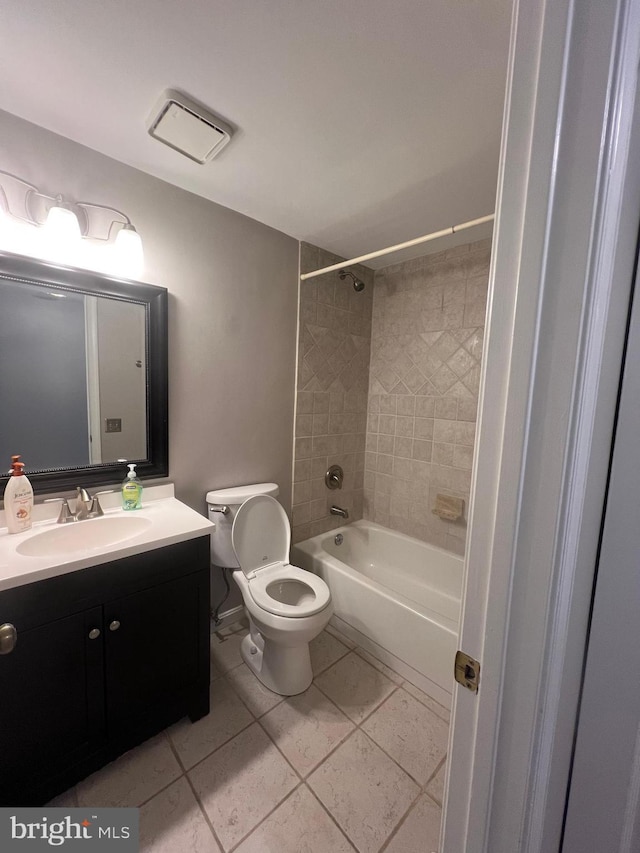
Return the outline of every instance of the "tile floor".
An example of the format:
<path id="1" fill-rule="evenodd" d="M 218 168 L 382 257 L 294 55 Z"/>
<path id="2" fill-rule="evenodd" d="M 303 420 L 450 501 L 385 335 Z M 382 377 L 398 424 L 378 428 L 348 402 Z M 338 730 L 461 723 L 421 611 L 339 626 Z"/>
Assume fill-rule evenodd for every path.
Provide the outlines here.
<path id="1" fill-rule="evenodd" d="M 427 853 L 437 851 L 448 731 L 448 711 L 330 627 L 311 644 L 314 681 L 305 693 L 288 699 L 272 693 L 259 683 L 241 660 L 239 646 L 247 628 L 239 623 L 211 636 L 211 713 L 195 724 L 182 721 L 118 759 L 54 801 L 57 806 L 140 806 L 141 852 L 152 853 L 350 853 Z"/>

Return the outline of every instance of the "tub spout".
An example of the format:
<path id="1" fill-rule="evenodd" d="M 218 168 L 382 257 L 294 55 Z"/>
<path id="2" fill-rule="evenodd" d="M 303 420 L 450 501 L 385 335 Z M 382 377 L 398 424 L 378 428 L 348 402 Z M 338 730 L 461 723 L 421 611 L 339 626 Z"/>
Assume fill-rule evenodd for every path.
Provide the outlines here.
<path id="1" fill-rule="evenodd" d="M 349 519 L 349 514 L 348 510 L 334 505 L 330 509 L 330 514 L 339 516 L 345 519 Z"/>

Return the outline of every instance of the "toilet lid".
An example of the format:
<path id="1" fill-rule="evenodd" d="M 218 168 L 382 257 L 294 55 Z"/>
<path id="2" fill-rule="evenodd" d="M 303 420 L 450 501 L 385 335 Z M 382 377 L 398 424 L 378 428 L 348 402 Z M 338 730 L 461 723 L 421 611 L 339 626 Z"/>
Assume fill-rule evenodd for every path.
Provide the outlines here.
<path id="1" fill-rule="evenodd" d="M 290 545 L 290 527 L 288 518 L 281 504 L 269 495 L 257 495 L 247 499 L 236 512 L 232 529 L 232 544 L 240 566 L 245 576 L 252 577 L 256 571 L 275 563 L 284 563 L 288 561 Z"/>
<path id="2" fill-rule="evenodd" d="M 300 618 L 310 616 L 323 610 L 329 605 L 331 598 L 329 588 L 322 578 L 290 564 L 274 564 L 259 572 L 249 582 L 249 592 L 256 604 L 263 610 L 276 615 Z"/>

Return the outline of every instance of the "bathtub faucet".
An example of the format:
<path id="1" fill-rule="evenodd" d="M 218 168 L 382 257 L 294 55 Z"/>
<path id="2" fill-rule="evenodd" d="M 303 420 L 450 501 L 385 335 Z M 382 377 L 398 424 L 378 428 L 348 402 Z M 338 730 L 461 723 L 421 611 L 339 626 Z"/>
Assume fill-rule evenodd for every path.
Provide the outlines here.
<path id="1" fill-rule="evenodd" d="M 349 513 L 347 509 L 344 509 L 333 504 L 330 509 L 330 514 L 342 517 L 342 518 L 347 519 L 349 518 Z"/>

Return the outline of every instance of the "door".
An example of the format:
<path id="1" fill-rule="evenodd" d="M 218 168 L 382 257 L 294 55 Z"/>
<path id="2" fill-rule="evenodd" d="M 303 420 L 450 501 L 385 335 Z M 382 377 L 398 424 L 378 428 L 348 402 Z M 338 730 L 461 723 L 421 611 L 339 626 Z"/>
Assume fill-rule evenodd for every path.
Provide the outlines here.
<path id="1" fill-rule="evenodd" d="M 102 609 L 97 607 L 24 631 L 18 631 L 17 642 L 12 652 L 0 656 L 0 751 L 2 770 L 0 778 L 0 805 L 25 805 L 34 798 L 34 793 L 59 771 L 61 765 L 68 766 L 88 755 L 100 746 L 105 736 L 103 678 Z M 35 760 L 23 761 L 25 756 L 38 756 Z"/>
<path id="2" fill-rule="evenodd" d="M 206 597 L 206 572 L 198 572 L 118 599 L 105 605 L 107 719 L 110 728 L 134 727 L 141 718 L 152 713 L 171 697 L 175 697 L 197 682 L 201 672 L 201 647 L 200 643 L 202 596 Z"/>
<path id="3" fill-rule="evenodd" d="M 100 436 L 101 462 L 111 462 L 122 459 L 131 460 L 146 459 L 148 455 L 147 440 L 147 409 L 146 386 L 147 379 L 146 314 L 145 305 L 110 299 L 98 299 L 96 316 L 97 328 L 99 404 L 101 432 Z M 115 419 L 115 432 L 106 424 Z"/>
<path id="4" fill-rule="evenodd" d="M 528 2 L 516 0 L 507 92 L 481 392 L 482 400 L 474 469 L 460 648 L 482 663 L 478 695 L 455 687 L 442 853 L 550 853 L 559 849 L 599 538 L 638 229 L 639 170 L 636 102 L 640 48 L 640 4 L 637 0 Z"/>
<path id="5" fill-rule="evenodd" d="M 640 848 L 640 659 L 640 457 L 638 444 L 640 419 L 640 307 L 636 282 L 636 296 L 632 314 L 612 463 L 610 485 L 605 512 L 601 551 L 598 565 L 583 691 L 565 825 L 563 853 L 582 853 L 589 850 L 611 853 L 636 853 Z"/>

